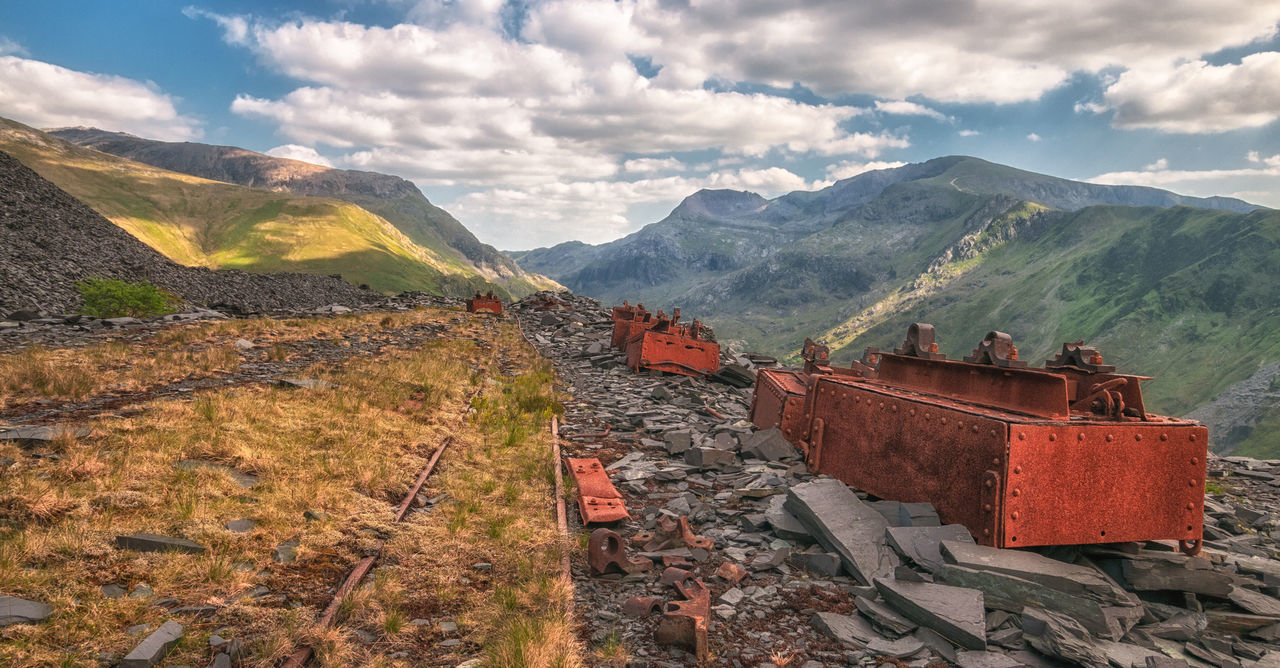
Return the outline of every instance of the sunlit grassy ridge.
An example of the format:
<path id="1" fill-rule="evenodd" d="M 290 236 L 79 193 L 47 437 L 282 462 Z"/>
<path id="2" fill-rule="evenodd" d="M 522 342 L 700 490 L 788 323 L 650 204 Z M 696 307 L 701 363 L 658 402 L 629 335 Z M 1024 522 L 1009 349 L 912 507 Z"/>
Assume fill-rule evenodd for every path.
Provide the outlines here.
<path id="1" fill-rule="evenodd" d="M 169 258 L 182 264 L 260 272 L 291 271 L 342 275 L 346 281 L 384 291 L 420 290 L 439 293 L 462 294 L 492 286 L 474 270 L 413 242 L 386 220 L 357 205 L 334 199 L 302 196 L 238 186 L 159 169 L 77 146 L 14 122 L 0 118 L 0 148 Z"/>
<path id="2" fill-rule="evenodd" d="M 179 615 L 187 633 L 165 663 L 195 665 L 207 658 L 209 634 L 217 630 L 246 640 L 255 666 L 274 665 L 303 642 L 316 648 L 319 665 L 452 665 L 478 653 L 495 666 L 576 666 L 578 660 L 566 613 L 568 594 L 557 577 L 563 546 L 556 531 L 547 420 L 557 408 L 549 371 L 509 324 L 481 321 L 454 311 L 424 311 L 320 320 L 238 321 L 169 330 L 156 335 L 152 343 L 177 348 L 221 351 L 225 336 L 306 343 L 314 338 L 382 336 L 389 330 L 440 331 L 437 339 L 310 369 L 305 374 L 332 382 L 333 388 L 307 391 L 256 385 L 201 392 L 191 400 L 150 401 L 139 416 L 91 421 L 92 438 L 63 440 L 48 448 L 58 458 L 35 458 L 12 445 L 0 446 L 0 456 L 17 459 L 0 478 L 0 591 L 53 605 L 50 621 L 0 628 L 0 665 L 74 665 L 93 662 L 102 651 L 120 657 L 140 640 L 123 632 L 134 623 L 156 626 L 167 617 L 156 598 L 176 597 L 185 605 L 216 605 L 210 618 Z M 342 605 L 338 628 L 321 633 L 310 625 L 340 579 L 381 537 L 388 542 L 375 574 Z M 115 535 L 148 532 L 186 537 L 210 548 L 204 555 L 137 553 L 111 547 Z M 423 494 L 445 500 L 392 525 L 392 511 L 437 446 L 452 439 Z M 0 378 L 26 377 L 23 388 L 42 380 L 20 369 L 32 365 L 53 369 L 84 369 L 73 352 L 56 350 L 0 358 Z M 409 625 L 416 618 L 457 620 L 463 644 L 455 649 L 437 647 L 446 637 L 435 625 Z M 107 583 L 154 588 L 154 598 L 105 598 L 98 588 Z M 211 462 L 259 477 L 249 489 L 215 466 L 176 467 L 183 459 Z M 297 562 L 282 565 L 271 558 L 277 544 L 297 539 Z M 257 525 L 246 534 L 229 532 L 224 523 L 250 517 Z M 83 356 L 107 364 L 121 351 L 103 349 Z M 96 394 L 109 387 L 92 379 L 80 393 Z M 245 597 L 256 584 L 271 590 L 264 598 Z M 356 641 L 356 630 L 372 634 L 374 642 Z M 402 651 L 411 658 L 391 661 L 386 655 Z M 479 571 L 471 566 L 483 560 L 493 568 Z M 432 322 L 444 329 L 413 329 Z"/>

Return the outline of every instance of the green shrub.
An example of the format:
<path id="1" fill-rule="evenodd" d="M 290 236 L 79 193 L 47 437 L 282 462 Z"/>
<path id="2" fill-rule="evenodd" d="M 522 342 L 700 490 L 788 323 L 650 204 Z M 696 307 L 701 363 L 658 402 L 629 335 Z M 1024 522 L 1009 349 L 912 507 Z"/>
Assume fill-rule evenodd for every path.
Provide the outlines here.
<path id="1" fill-rule="evenodd" d="M 154 316 L 172 312 L 181 300 L 175 295 L 148 282 L 129 283 L 118 279 L 91 278 L 75 283 L 85 303 L 80 313 L 101 318 Z"/>

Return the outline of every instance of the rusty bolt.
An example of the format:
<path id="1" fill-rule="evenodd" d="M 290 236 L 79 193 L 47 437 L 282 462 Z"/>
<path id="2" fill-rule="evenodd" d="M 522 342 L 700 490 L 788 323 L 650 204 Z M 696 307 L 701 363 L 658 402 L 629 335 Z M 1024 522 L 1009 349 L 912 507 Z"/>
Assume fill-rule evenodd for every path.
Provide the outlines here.
<path id="1" fill-rule="evenodd" d="M 991 504 L 984 504 L 983 509 L 986 512 L 990 512 L 994 509 L 993 508 Z"/>
<path id="2" fill-rule="evenodd" d="M 1190 487 L 1194 487 L 1196 486 L 1196 482 L 1193 478 L 1193 480 L 1189 480 L 1189 485 Z"/>
<path id="3" fill-rule="evenodd" d="M 988 488 L 992 488 L 993 486 L 993 481 L 989 479 L 988 479 L 984 481 L 984 486 Z"/>
<path id="4" fill-rule="evenodd" d="M 1077 441 L 1081 441 L 1085 440 L 1085 434 L 1082 432 L 1077 435 Z"/>
<path id="5" fill-rule="evenodd" d="M 916 410 L 913 408 L 909 410 L 909 415 L 911 416 L 915 416 L 916 414 Z"/>
<path id="6" fill-rule="evenodd" d="M 896 413 L 897 411 L 898 413 L 898 406 L 896 405 L 892 405 L 891 408 L 892 412 Z"/>
<path id="7" fill-rule="evenodd" d="M 973 433 L 977 433 L 979 430 L 979 426 L 976 424 L 971 427 L 971 429 Z"/>
<path id="8" fill-rule="evenodd" d="M 1013 471 L 1014 474 L 1019 474 L 1023 471 L 1022 470 L 1020 466 L 1015 466 L 1015 467 Z"/>
<path id="9" fill-rule="evenodd" d="M 1018 437 L 1019 440 L 1025 440 L 1027 435 L 1023 432 L 1019 432 Z"/>
<path id="10" fill-rule="evenodd" d="M 942 424 L 947 424 L 949 418 L 943 417 L 940 420 Z"/>
<path id="11" fill-rule="evenodd" d="M 1111 442 L 1113 441 L 1113 437 L 1110 433 L 1105 436 L 1105 441 L 1107 442 Z"/>
<path id="12" fill-rule="evenodd" d="M 990 530 L 988 529 L 983 529 L 983 533 L 984 537 L 986 536 L 990 536 Z"/>
<path id="13" fill-rule="evenodd" d="M 936 342 L 930 344 L 929 350 L 934 353 L 938 352 L 938 347 Z"/>
<path id="14" fill-rule="evenodd" d="M 1016 497 L 1020 496 L 1020 490 L 1019 488 L 1015 488 L 1012 492 L 1012 496 Z"/>
<path id="15" fill-rule="evenodd" d="M 1134 435 L 1135 441 L 1141 441 L 1142 439 L 1142 435 L 1140 434 L 1136 434 Z"/>
<path id="16" fill-rule="evenodd" d="M 1163 441 L 1167 441 L 1168 439 L 1168 435 L 1164 433 L 1163 432 L 1160 436 L 1160 440 Z"/>
<path id="17" fill-rule="evenodd" d="M 1195 509 L 1194 508 L 1194 504 L 1192 503 L 1187 503 L 1186 505 L 1186 509 L 1191 510 Z"/>
<path id="18" fill-rule="evenodd" d="M 1000 459 L 997 457 L 992 460 L 994 466 L 999 466 L 1000 464 Z"/>
<path id="19" fill-rule="evenodd" d="M 1048 439 L 1051 443 L 1052 442 L 1056 441 L 1056 434 L 1050 434 L 1048 435 Z"/>
<path id="20" fill-rule="evenodd" d="M 1198 465 L 1198 458 L 1192 458 L 1189 462 L 1193 465 Z"/>
<path id="21" fill-rule="evenodd" d="M 1014 511 L 1011 515 L 1011 519 L 1014 520 L 1018 520 L 1020 516 L 1020 512 Z"/>
<path id="22" fill-rule="evenodd" d="M 1194 433 L 1189 435 L 1189 440 L 1194 442 L 1196 440 L 1196 436 Z"/>
<path id="23" fill-rule="evenodd" d="M 1095 365 L 1101 365 L 1103 362 L 1103 356 L 1099 353 L 1094 353 L 1090 359 L 1090 364 Z"/>

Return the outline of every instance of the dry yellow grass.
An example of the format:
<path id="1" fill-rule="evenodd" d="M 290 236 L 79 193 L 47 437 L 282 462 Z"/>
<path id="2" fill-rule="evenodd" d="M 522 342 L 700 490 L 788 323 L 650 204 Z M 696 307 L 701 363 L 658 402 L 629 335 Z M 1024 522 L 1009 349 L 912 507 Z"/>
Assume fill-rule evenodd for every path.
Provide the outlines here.
<path id="1" fill-rule="evenodd" d="M 577 666 L 579 657 L 565 612 L 568 594 L 556 576 L 561 551 L 552 511 L 551 460 L 544 423 L 556 406 L 548 368 L 538 365 L 509 323 L 495 324 L 440 311 L 296 322 L 276 333 L 272 321 L 244 321 L 189 328 L 208 338 L 249 336 L 232 325 L 245 324 L 258 335 L 313 337 L 324 332 L 378 336 L 382 327 L 432 323 L 454 324 L 452 339 L 309 371 L 335 384 L 334 390 L 305 391 L 255 386 L 202 393 L 191 401 L 155 400 L 138 417 L 97 421 L 92 439 L 59 443 L 57 459 L 33 458 L 5 445 L 0 454 L 19 460 L 0 477 L 0 592 L 47 602 L 56 613 L 41 625 L 0 628 L 0 666 L 91 664 L 101 652 L 120 657 L 139 641 L 123 633 L 133 624 L 158 625 L 165 617 L 153 599 L 104 598 L 99 586 L 113 582 L 131 590 L 142 583 L 184 605 L 217 605 L 211 619 L 181 618 L 188 631 L 167 662 L 195 664 L 207 657 L 207 635 L 220 628 L 247 641 L 255 665 L 272 665 L 304 642 L 313 643 L 320 665 L 440 665 L 480 653 L 494 666 Z M 373 578 L 344 602 L 339 628 L 321 631 L 310 625 L 340 579 L 382 537 L 388 544 Z M 426 491 L 449 496 L 434 511 L 413 513 L 402 524 L 390 524 L 392 512 L 434 449 L 447 436 L 454 437 Z M 114 536 L 139 532 L 184 536 L 210 548 L 202 555 L 139 553 L 113 548 Z M 406 623 L 415 617 L 456 618 L 464 644 L 455 650 L 438 649 L 439 631 Z M 199 459 L 259 476 L 259 483 L 247 489 L 218 467 L 177 468 L 175 462 Z M 270 558 L 277 544 L 298 539 L 297 562 L 279 565 Z M 250 517 L 257 526 L 246 534 L 231 533 L 224 523 Z M 495 363 L 504 356 L 518 367 L 514 376 L 498 376 Z M 259 583 L 272 591 L 265 599 L 244 600 L 243 593 Z M 353 639 L 357 629 L 376 635 L 374 644 Z M 409 651 L 411 660 L 389 661 L 386 654 Z M 303 519 L 307 509 L 325 513 L 318 522 Z M 472 563 L 491 562 L 492 570 L 476 571 Z M 66 351 L 47 351 L 56 360 Z"/>

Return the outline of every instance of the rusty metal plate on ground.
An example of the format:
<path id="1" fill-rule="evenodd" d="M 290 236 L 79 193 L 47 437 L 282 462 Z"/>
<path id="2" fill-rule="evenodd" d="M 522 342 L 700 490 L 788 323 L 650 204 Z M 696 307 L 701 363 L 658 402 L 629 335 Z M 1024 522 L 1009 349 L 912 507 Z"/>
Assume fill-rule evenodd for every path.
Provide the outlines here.
<path id="1" fill-rule="evenodd" d="M 630 517 L 620 494 L 613 485 L 600 461 L 596 458 L 567 458 L 567 466 L 575 484 L 578 495 L 578 506 L 584 524 L 598 524 L 615 522 Z"/>
<path id="2" fill-rule="evenodd" d="M 696 376 L 715 374 L 719 369 L 719 346 L 715 342 L 692 339 L 678 334 L 646 330 L 630 338 L 627 343 L 627 364 L 633 371 L 650 370 Z"/>
<path id="3" fill-rule="evenodd" d="M 630 517 L 623 500 L 619 498 L 605 498 L 583 495 L 578 496 L 578 506 L 584 525 L 597 524 L 606 524 L 620 521 Z"/>

